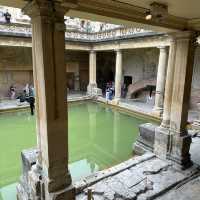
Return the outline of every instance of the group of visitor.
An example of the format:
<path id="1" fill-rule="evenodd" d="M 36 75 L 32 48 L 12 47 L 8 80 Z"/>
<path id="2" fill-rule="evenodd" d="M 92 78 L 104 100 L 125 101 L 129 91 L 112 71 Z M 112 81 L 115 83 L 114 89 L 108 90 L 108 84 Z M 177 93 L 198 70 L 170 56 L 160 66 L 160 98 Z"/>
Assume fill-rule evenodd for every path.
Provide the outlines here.
<path id="1" fill-rule="evenodd" d="M 114 82 L 108 82 L 106 85 L 106 100 L 109 101 L 107 100 L 112 100 L 115 92 L 115 89 L 114 84 L 115 86 Z"/>
<path id="2" fill-rule="evenodd" d="M 13 84 L 12 86 L 11 84 L 10 88 L 10 92 L 9 90 L 10 95 L 10 99 L 12 100 L 16 99 L 20 99 L 19 100 L 20 103 L 27 102 L 30 104 L 31 115 L 34 115 L 35 101 L 35 94 L 34 87 L 32 85 L 26 84 L 26 86 L 24 88 L 22 93 L 20 93 L 16 98 L 16 89 Z"/>
<path id="3" fill-rule="evenodd" d="M 115 83 L 113 82 L 108 82 L 106 85 L 105 95 L 106 97 L 107 102 L 108 100 L 112 100 L 115 94 Z M 123 84 L 121 88 L 121 97 L 124 98 L 126 97 L 127 89 L 126 84 Z"/>

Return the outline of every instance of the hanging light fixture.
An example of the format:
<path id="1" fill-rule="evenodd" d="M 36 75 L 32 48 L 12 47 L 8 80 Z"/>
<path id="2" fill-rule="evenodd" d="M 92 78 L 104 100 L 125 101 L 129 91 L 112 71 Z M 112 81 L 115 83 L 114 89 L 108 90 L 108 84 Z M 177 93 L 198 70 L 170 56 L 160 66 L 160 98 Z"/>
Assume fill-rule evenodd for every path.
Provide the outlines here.
<path id="1" fill-rule="evenodd" d="M 150 10 L 145 13 L 146 14 L 145 19 L 147 20 L 151 20 L 152 19 L 152 15 Z"/>
<path id="2" fill-rule="evenodd" d="M 145 19 L 148 20 L 152 20 L 152 19 L 156 20 L 160 20 L 159 21 L 165 18 L 168 14 L 168 6 L 164 4 L 156 3 L 158 2 L 154 2 L 150 4 L 150 10 L 146 11 L 145 15 Z"/>

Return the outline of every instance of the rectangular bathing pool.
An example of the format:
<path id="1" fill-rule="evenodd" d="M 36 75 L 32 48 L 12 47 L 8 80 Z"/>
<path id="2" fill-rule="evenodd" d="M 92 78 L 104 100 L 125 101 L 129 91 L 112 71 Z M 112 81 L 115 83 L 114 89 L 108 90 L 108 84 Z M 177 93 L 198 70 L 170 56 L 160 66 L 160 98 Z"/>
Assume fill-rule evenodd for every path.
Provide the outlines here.
<path id="1" fill-rule="evenodd" d="M 138 125 L 146 122 L 145 120 L 124 114 L 101 104 L 90 102 L 86 102 L 82 103 L 74 104 L 69 105 L 69 166 L 72 177 L 74 181 L 79 179 L 99 170 L 105 169 L 128 159 L 132 156 L 132 144 L 136 139 L 138 135 Z M 17 112 L 1 114 L 0 117 L 0 199 L 7 200 L 12 199 L 5 196 L 7 195 L 11 196 L 12 192 L 7 192 L 15 189 L 15 184 L 19 179 L 21 172 L 21 161 L 20 154 L 22 150 L 36 146 L 35 117 L 30 115 L 28 111 Z"/>

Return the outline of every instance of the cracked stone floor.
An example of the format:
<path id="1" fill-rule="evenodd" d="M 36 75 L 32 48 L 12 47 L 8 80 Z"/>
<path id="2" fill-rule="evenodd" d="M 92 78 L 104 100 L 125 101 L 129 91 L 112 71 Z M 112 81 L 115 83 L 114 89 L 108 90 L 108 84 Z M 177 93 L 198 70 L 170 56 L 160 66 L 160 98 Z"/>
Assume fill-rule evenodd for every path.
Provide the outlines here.
<path id="1" fill-rule="evenodd" d="M 200 192 L 199 188 L 200 184 L 199 171 L 198 167 L 195 165 L 191 168 L 187 170 L 183 171 L 179 169 L 175 169 L 171 164 L 158 158 L 153 154 L 148 153 L 138 157 L 137 156 L 136 161 L 133 158 L 127 161 L 126 165 L 127 167 L 122 166 L 122 164 L 114 167 L 107 170 L 113 175 L 107 176 L 107 172 L 100 172 L 95 175 L 96 181 L 94 177 L 90 177 L 91 180 L 86 179 L 80 183 L 77 187 L 84 189 L 81 193 L 77 195 L 77 200 L 83 200 L 88 199 L 88 194 L 92 190 L 92 195 L 95 200 L 122 200 L 126 199 L 135 200 L 148 200 L 152 199 L 167 200 L 174 200 L 178 199 L 183 200 L 200 200 Z M 193 195 L 193 198 L 187 198 L 184 195 L 185 191 L 191 192 L 195 192 L 197 196 Z M 188 189 L 192 186 L 192 190 Z M 175 190 L 176 186 L 178 188 Z"/>

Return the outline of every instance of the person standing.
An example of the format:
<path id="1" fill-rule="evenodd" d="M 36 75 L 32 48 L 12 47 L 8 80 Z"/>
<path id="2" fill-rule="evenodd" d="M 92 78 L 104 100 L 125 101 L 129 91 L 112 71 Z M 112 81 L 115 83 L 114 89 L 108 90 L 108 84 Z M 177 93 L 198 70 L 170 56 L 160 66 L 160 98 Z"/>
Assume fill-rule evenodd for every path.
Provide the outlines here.
<path id="1" fill-rule="evenodd" d="M 7 9 L 5 14 L 4 12 L 4 15 L 6 23 L 10 23 L 11 17 L 11 15 L 8 11 Z"/>
<path id="2" fill-rule="evenodd" d="M 15 88 L 12 84 L 10 87 L 10 91 L 8 92 L 10 92 L 10 96 L 11 100 L 14 100 L 15 99 L 16 91 L 15 93 Z"/>
<path id="3" fill-rule="evenodd" d="M 35 98 L 34 89 L 35 88 L 31 87 L 29 89 L 29 101 L 31 113 L 31 115 L 34 115 L 35 103 Z"/>

